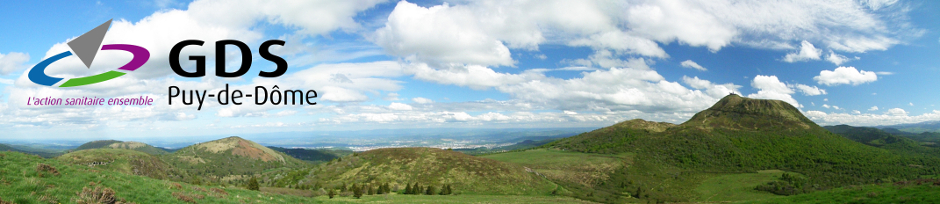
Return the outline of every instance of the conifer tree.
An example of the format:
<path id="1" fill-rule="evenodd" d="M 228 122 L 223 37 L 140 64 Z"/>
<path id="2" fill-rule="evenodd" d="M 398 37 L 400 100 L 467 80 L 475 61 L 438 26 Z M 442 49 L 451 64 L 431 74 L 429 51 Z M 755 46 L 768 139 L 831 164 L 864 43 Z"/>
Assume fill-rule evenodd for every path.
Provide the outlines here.
<path id="1" fill-rule="evenodd" d="M 435 187 L 433 185 L 429 185 L 426 190 L 425 194 L 428 195 L 434 195 L 436 191 Z"/>
<path id="2" fill-rule="evenodd" d="M 363 194 L 363 187 L 359 186 L 356 185 L 358 184 L 353 184 L 352 189 L 353 193 L 355 198 L 361 198 L 361 197 Z"/>
<path id="3" fill-rule="evenodd" d="M 412 186 L 409 182 L 406 186 L 404 193 L 405 194 L 412 194 Z"/>
<path id="4" fill-rule="evenodd" d="M 251 177 L 248 182 L 248 186 L 246 187 L 250 190 L 260 191 L 260 187 L 258 182 L 256 178 L 255 177 Z"/>

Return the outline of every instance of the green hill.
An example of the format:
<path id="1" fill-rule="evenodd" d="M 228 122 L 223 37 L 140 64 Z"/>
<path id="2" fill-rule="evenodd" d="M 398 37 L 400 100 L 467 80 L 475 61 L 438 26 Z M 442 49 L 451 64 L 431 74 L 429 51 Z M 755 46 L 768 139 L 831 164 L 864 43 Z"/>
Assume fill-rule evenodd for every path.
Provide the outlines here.
<path id="1" fill-rule="evenodd" d="M 157 157 L 143 152 L 124 149 L 110 149 L 104 148 L 102 149 L 89 149 L 72 152 L 60 156 L 55 159 L 72 164 L 88 166 L 94 169 L 104 169 L 128 174 L 145 176 L 157 179 L 168 179 L 181 180 L 186 176 Z"/>
<path id="2" fill-rule="evenodd" d="M 17 150 L 9 146 L 4 144 L 0 144 L 0 151 L 14 151 Z"/>
<path id="3" fill-rule="evenodd" d="M 341 158 L 310 170 L 307 176 L 298 181 L 303 185 L 317 185 L 327 189 L 340 188 L 345 185 L 350 186 L 354 184 L 375 186 L 387 184 L 393 189 L 403 190 L 410 184 L 416 183 L 422 186 L 433 186 L 439 189 L 444 185 L 452 186 L 454 193 L 461 194 L 514 195 L 550 195 L 552 191 L 556 189 L 556 185 L 545 179 L 523 166 L 484 158 L 476 157 L 453 151 L 433 148 L 388 148 L 368 151 Z"/>
<path id="4" fill-rule="evenodd" d="M 154 147 L 150 145 L 144 143 L 129 141 L 125 142 L 114 140 L 100 140 L 88 142 L 77 147 L 74 151 L 77 151 L 91 149 L 123 149 L 134 150 L 146 153 L 155 155 L 168 154 L 168 152 L 162 149 Z"/>
<path id="5" fill-rule="evenodd" d="M 122 141 L 114 140 L 95 140 L 97 141 L 93 141 L 85 143 L 74 149 L 76 151 L 90 149 L 98 149 L 107 147 L 112 144 L 116 143 L 120 143 Z"/>
<path id="6" fill-rule="evenodd" d="M 938 157 L 902 155 L 849 140 L 820 127 L 801 114 L 798 109 L 783 101 L 750 99 L 730 94 L 711 107 L 694 115 L 690 120 L 676 126 L 643 124 L 658 124 L 639 120 L 635 120 L 597 130 L 548 144 L 546 148 L 592 153 L 635 153 L 634 164 L 611 174 L 611 181 L 593 190 L 611 192 L 607 198 L 595 198 L 599 200 L 640 195 L 652 200 L 677 201 L 706 200 L 693 189 L 714 174 L 728 174 L 751 173 L 767 169 L 779 169 L 804 175 L 807 179 L 796 185 L 799 192 L 803 192 L 848 185 L 870 183 L 885 180 L 916 178 L 921 175 L 930 175 L 938 172 Z M 625 194 L 613 193 L 626 190 Z M 781 186 L 791 188 L 795 186 Z"/>
<path id="7" fill-rule="evenodd" d="M 72 164 L 60 159 L 48 159 L 16 152 L 0 152 L 0 203 L 315 203 L 320 202 L 312 198 L 265 193 L 236 188 L 216 186 L 199 186 L 127 174 L 109 169 Z M 112 149 L 90 150 L 90 151 L 119 152 L 123 154 L 145 156 L 146 154 L 134 151 Z"/>
<path id="8" fill-rule="evenodd" d="M 47 151 L 37 151 L 23 150 L 26 149 L 31 149 L 35 150 L 37 148 L 17 148 L 23 146 L 13 145 L 0 144 L 0 151 L 12 151 L 30 154 L 37 155 L 46 158 L 50 158 L 55 157 L 61 155 L 61 152 L 53 151 L 45 150 Z"/>
<path id="9" fill-rule="evenodd" d="M 277 169 L 297 169 L 311 166 L 310 164 L 263 146 L 254 142 L 235 136 L 193 145 L 177 150 L 173 153 L 160 156 L 169 164 L 185 171 L 199 179 L 205 179 L 212 182 L 241 182 L 252 176 L 261 174 L 266 171 Z"/>

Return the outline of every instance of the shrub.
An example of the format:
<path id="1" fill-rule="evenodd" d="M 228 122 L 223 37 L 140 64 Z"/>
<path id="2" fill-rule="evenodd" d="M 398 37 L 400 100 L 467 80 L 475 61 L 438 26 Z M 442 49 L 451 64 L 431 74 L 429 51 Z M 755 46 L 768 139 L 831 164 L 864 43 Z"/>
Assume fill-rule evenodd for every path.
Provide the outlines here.
<path id="1" fill-rule="evenodd" d="M 253 177 L 249 179 L 248 186 L 247 185 L 248 190 L 252 190 L 259 191 L 260 189 L 259 183 L 255 177 Z"/>
<path id="2" fill-rule="evenodd" d="M 80 204 L 115 204 L 117 200 L 116 200 L 114 195 L 115 191 L 109 188 L 102 188 L 101 186 L 97 186 L 93 189 L 84 186 L 82 191 L 77 192 L 77 197 L 73 201 Z"/>
<path id="3" fill-rule="evenodd" d="M 181 201 L 191 203 L 196 203 L 195 199 L 191 197 L 180 192 L 173 192 L 172 195 Z"/>
<path id="4" fill-rule="evenodd" d="M 57 176 L 60 175 L 56 168 L 50 165 L 39 163 L 37 166 L 36 171 L 41 173 L 42 172 L 48 172 L 52 174 Z"/>

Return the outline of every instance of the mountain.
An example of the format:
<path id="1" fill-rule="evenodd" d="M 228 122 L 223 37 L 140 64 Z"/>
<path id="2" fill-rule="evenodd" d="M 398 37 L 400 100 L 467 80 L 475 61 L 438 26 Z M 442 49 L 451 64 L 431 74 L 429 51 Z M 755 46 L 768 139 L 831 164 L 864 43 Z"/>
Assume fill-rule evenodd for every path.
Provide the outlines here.
<path id="1" fill-rule="evenodd" d="M 555 185 L 536 174 L 526 167 L 468 155 L 455 151 L 432 148 L 389 148 L 372 150 L 355 154 L 335 160 L 307 171 L 307 176 L 295 181 L 287 181 L 275 180 L 271 183 L 298 183 L 302 185 L 321 186 L 328 189 L 348 185 L 370 185 L 375 186 L 387 184 L 393 189 L 405 189 L 407 185 L 417 183 L 423 186 L 431 185 L 439 189 L 445 184 L 453 187 L 454 192 L 470 193 L 474 194 L 547 195 L 555 189 Z"/>
<path id="2" fill-rule="evenodd" d="M 940 132 L 940 121 L 925 121 L 925 122 L 905 124 L 901 124 L 884 126 L 876 126 L 876 128 L 882 129 L 891 128 L 910 133 L 915 133 L 915 134 L 919 133 L 928 132 Z"/>
<path id="3" fill-rule="evenodd" d="M 85 143 L 74 149 L 76 151 L 90 149 L 98 149 L 107 147 L 112 144 L 116 143 L 120 143 L 122 141 L 114 140 L 95 140 L 97 141 L 92 141 Z"/>
<path id="4" fill-rule="evenodd" d="M 15 151 L 17 150 L 9 146 L 4 144 L 0 144 L 0 151 Z"/>
<path id="5" fill-rule="evenodd" d="M 812 122 L 793 106 L 783 101 L 752 99 L 732 94 L 721 99 L 711 107 L 696 114 L 686 122 L 676 126 L 639 120 L 632 120 L 547 144 L 545 148 L 591 153 L 619 154 L 623 153 L 634 154 L 634 164 L 611 174 L 610 180 L 596 189 L 612 192 L 623 191 L 618 189 L 639 189 L 654 188 L 656 191 L 641 191 L 652 199 L 663 201 L 686 201 L 700 199 L 693 184 L 703 182 L 718 172 L 722 174 L 735 174 L 756 172 L 760 170 L 777 169 L 796 173 L 807 178 L 807 184 L 788 183 L 780 188 L 797 188 L 796 193 L 840 186 L 878 182 L 887 179 L 911 179 L 940 172 L 940 158 L 897 154 L 891 151 L 862 144 L 832 133 Z M 609 193 L 614 197 L 618 193 Z"/>
<path id="6" fill-rule="evenodd" d="M 176 167 L 187 171 L 192 175 L 205 177 L 204 179 L 215 181 L 241 180 L 253 175 L 261 173 L 266 170 L 282 168 L 292 169 L 310 166 L 307 163 L 254 142 L 234 136 L 217 140 L 197 144 L 185 147 L 162 157 L 166 162 Z"/>
<path id="7" fill-rule="evenodd" d="M 12 145 L 0 144 L 0 151 L 12 151 L 30 154 L 37 155 L 46 158 L 50 158 L 55 157 L 61 155 L 61 152 L 57 152 L 47 150 L 45 151 L 33 151 L 25 150 L 22 148 L 18 148 L 18 145 Z M 36 149 L 34 148 L 29 148 L 32 149 Z"/>
<path id="8" fill-rule="evenodd" d="M 156 155 L 166 154 L 170 153 L 164 150 L 144 143 L 138 142 L 129 141 L 125 142 L 114 140 L 100 140 L 96 141 L 92 141 L 81 145 L 74 150 L 77 151 L 91 149 L 123 149 L 134 150 L 146 153 Z"/>
<path id="9" fill-rule="evenodd" d="M 890 133 L 876 128 L 868 127 L 856 127 L 845 125 L 837 125 L 835 126 L 826 126 L 825 128 L 836 134 L 840 135 L 847 138 L 864 144 L 889 150 L 902 154 L 924 154 L 940 156 L 940 149 L 934 148 L 930 148 L 934 143 L 916 141 L 908 137 Z M 918 135 L 931 134 L 929 133 L 913 134 L 904 132 L 899 134 L 915 136 Z"/>
<path id="10" fill-rule="evenodd" d="M 56 158 L 57 160 L 73 164 L 86 166 L 97 169 L 104 169 L 132 175 L 138 175 L 145 176 L 157 179 L 174 179 L 178 180 L 183 179 L 185 175 L 163 161 L 158 157 L 150 154 L 139 151 L 124 149 L 118 149 L 101 148 L 97 149 L 89 149 L 76 151 L 62 155 Z"/>

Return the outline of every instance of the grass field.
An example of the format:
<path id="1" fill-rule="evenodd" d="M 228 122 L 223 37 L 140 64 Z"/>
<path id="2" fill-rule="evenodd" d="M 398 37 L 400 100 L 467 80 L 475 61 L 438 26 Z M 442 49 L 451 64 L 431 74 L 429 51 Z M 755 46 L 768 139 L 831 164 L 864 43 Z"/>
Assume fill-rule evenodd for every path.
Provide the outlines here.
<path id="1" fill-rule="evenodd" d="M 629 153 L 625 153 L 616 155 L 602 154 L 595 154 L 564 151 L 541 148 L 523 151 L 486 155 L 482 157 L 504 162 L 519 164 L 532 169 L 541 174 L 554 181 L 560 181 L 570 183 L 575 183 L 589 187 L 594 186 L 596 182 L 608 179 L 610 173 L 626 164 L 632 163 L 633 155 Z"/>
<path id="2" fill-rule="evenodd" d="M 917 179 L 919 180 L 905 181 L 892 183 L 861 185 L 845 187 L 799 195 L 783 197 L 754 202 L 752 203 L 940 203 L 940 180 L 936 179 Z"/>
<path id="3" fill-rule="evenodd" d="M 315 197 L 315 200 L 330 203 L 436 203 L 492 203 L 496 204 L 503 203 L 553 203 L 557 204 L 566 203 L 595 203 L 564 196 L 527 196 L 505 195 L 448 195 L 444 196 L 438 195 L 394 195 L 378 195 L 364 196 L 359 199 L 352 197 L 338 197 L 330 199 L 326 196 Z"/>
<path id="4" fill-rule="evenodd" d="M 767 192 L 759 191 L 753 189 L 759 185 L 764 184 L 777 179 L 785 171 L 775 170 L 763 170 L 756 173 L 747 173 L 719 175 L 704 180 L 695 190 L 700 196 L 697 201 L 704 202 L 729 201 L 745 201 L 760 200 L 779 197 L 784 197 Z"/>

